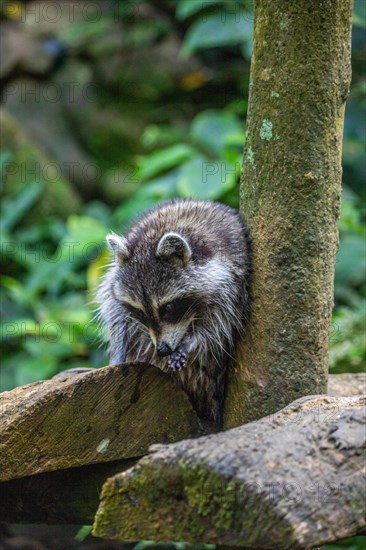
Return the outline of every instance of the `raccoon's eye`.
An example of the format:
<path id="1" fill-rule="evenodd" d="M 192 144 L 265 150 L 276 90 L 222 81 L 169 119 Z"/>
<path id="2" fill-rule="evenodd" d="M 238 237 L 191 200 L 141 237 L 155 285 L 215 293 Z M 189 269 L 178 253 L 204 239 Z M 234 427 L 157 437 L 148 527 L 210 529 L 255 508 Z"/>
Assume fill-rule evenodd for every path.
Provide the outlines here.
<path id="1" fill-rule="evenodd" d="M 177 322 L 191 309 L 194 304 L 194 299 L 188 298 L 184 298 L 178 299 L 163 305 L 159 309 L 159 316 L 162 321 L 171 322 Z"/>

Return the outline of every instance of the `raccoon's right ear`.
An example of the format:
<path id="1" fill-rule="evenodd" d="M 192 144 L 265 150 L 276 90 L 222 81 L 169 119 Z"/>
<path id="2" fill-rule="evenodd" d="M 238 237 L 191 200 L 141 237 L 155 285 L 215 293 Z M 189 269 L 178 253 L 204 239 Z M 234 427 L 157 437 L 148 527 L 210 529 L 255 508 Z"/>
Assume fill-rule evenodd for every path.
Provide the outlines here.
<path id="1" fill-rule="evenodd" d="M 163 259 L 177 261 L 186 265 L 191 258 L 192 254 L 191 248 L 185 238 L 176 233 L 170 232 L 162 236 L 157 247 L 156 256 Z"/>
<path id="2" fill-rule="evenodd" d="M 122 236 L 114 234 L 109 234 L 106 238 L 107 243 L 109 248 L 113 254 L 115 261 L 121 265 L 125 263 L 129 256 L 129 253 L 127 245 L 127 240 Z"/>

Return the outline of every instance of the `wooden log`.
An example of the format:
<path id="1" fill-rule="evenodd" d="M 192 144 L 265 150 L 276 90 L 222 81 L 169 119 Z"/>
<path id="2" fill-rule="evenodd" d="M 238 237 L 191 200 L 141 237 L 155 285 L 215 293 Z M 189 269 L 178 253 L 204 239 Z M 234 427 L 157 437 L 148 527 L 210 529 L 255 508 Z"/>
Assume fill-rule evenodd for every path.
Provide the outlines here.
<path id="1" fill-rule="evenodd" d="M 38 473 L 142 456 L 152 443 L 178 441 L 183 438 L 196 436 L 202 433 L 202 427 L 186 396 L 169 378 L 157 368 L 142 364 L 129 365 L 123 364 L 72 375 L 66 373 L 51 380 L 31 384 L 0 394 L 0 481 L 33 475 Z"/>
<path id="2" fill-rule="evenodd" d="M 73 467 L 71 453 L 70 462 L 68 469 L 42 473 L 11 480 L 0 483 L 0 494 L 6 498 L 0 499 L 0 521 L 5 521 L 13 523 L 53 523 L 88 524 L 92 522 L 99 503 L 99 497 L 103 484 L 107 478 L 130 467 L 137 462 L 138 458 L 93 464 L 80 467 Z M 347 374 L 345 375 L 331 375 L 329 379 L 329 390 L 332 394 L 347 395 L 361 394 L 366 385 L 366 374 Z M 24 390 L 17 390 L 17 409 L 28 411 L 27 407 L 20 400 Z M 38 382 L 37 395 L 43 395 L 47 392 L 42 388 L 44 383 L 50 392 L 49 382 Z M 24 392 L 25 400 L 29 400 L 29 391 L 35 389 L 33 384 Z M 22 457 L 29 456 L 29 450 L 25 447 L 22 451 Z M 98 375 L 97 380 L 99 380 L 102 388 L 104 378 Z M 69 382 L 79 383 L 78 379 L 74 377 Z M 64 377 L 69 376 L 69 371 L 59 376 Z M 57 392 L 59 385 L 51 384 Z M 12 422 L 13 427 L 16 431 L 16 423 Z M 36 416 L 33 423 L 38 424 Z M 9 395 L 5 396 L 9 403 Z"/>
<path id="3" fill-rule="evenodd" d="M 330 375 L 328 379 L 328 390 L 327 394 L 331 396 L 353 396 L 366 394 L 366 373 L 347 373 L 343 374 L 338 374 Z"/>
<path id="4" fill-rule="evenodd" d="M 366 528 L 365 480 L 366 397 L 329 397 L 324 395 L 300 398 L 276 414 L 231 430 L 170 445 L 155 445 L 150 449 L 150 453 L 129 470 L 108 479 L 103 488 L 100 505 L 94 524 L 94 535 L 111 539 L 201 542 L 250 548 L 277 549 L 307 549 L 354 535 Z"/>

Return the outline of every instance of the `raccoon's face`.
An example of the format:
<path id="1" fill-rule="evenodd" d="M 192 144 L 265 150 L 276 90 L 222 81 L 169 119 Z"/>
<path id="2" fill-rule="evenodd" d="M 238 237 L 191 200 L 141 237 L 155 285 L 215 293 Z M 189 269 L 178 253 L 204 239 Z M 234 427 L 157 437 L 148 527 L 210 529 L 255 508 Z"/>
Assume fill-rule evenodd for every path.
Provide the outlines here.
<path id="1" fill-rule="evenodd" d="M 123 304 L 131 319 L 140 324 L 143 331 L 147 332 L 156 349 L 156 353 L 161 357 L 170 355 L 181 345 L 184 340 L 187 343 L 192 335 L 193 325 L 200 314 L 200 307 L 196 300 L 193 296 L 183 295 L 172 300 L 168 301 L 142 303 L 131 299 L 130 295 L 123 295 Z"/>
<path id="2" fill-rule="evenodd" d="M 106 240 L 115 255 L 117 267 L 116 276 L 112 290 L 114 298 L 123 305 L 131 321 L 138 325 L 142 331 L 148 334 L 155 347 L 156 353 L 161 357 L 171 355 L 183 343 L 188 346 L 193 337 L 195 323 L 199 323 L 204 314 L 205 305 L 197 288 L 192 285 L 193 279 L 192 275 L 191 256 L 192 252 L 188 243 L 182 236 L 174 233 L 167 233 L 162 237 L 157 245 L 151 249 L 138 249 L 131 253 L 128 242 L 122 237 L 115 235 L 109 235 Z"/>

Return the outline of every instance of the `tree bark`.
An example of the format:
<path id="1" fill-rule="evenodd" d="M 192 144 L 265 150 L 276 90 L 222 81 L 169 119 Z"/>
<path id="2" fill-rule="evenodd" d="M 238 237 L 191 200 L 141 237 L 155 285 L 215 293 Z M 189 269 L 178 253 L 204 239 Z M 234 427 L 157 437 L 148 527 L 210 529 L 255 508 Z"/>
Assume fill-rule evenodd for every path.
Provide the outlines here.
<path id="1" fill-rule="evenodd" d="M 344 110 L 351 77 L 350 65 L 352 0 L 255 0 L 254 52 L 252 58 L 247 131 L 241 187 L 241 211 L 250 229 L 253 252 L 252 312 L 247 335 L 242 341 L 238 353 L 238 367 L 230 373 L 226 405 L 225 426 L 229 428 L 274 412 L 300 396 L 326 392 L 328 361 L 328 338 L 333 299 L 334 262 L 338 244 L 337 224 L 340 204 L 341 182 L 341 156 Z"/>
<path id="2" fill-rule="evenodd" d="M 108 479 L 103 488 L 100 505 L 94 524 L 94 534 L 111 539 L 132 540 L 180 541 L 272 550 L 307 549 L 354 535 L 364 530 L 366 525 L 365 477 L 366 425 L 365 397 L 329 397 L 324 395 L 301 398 L 276 414 L 225 432 L 168 445 L 155 445 L 150 448 L 150 454 L 131 469 Z"/>

